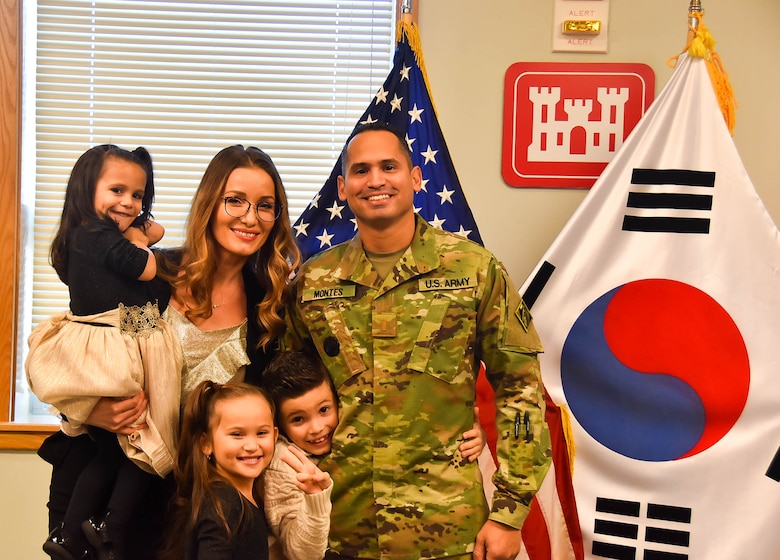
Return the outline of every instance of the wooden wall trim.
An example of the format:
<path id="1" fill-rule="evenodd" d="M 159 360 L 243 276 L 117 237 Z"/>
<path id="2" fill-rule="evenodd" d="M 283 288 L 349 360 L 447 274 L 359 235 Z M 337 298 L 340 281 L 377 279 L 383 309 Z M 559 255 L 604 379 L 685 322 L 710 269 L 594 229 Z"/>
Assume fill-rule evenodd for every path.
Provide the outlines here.
<path id="1" fill-rule="evenodd" d="M 51 425 L 29 424 L 4 423 L 0 425 L 0 449 L 5 450 L 19 450 L 34 451 L 38 449 L 45 438 L 60 429 L 58 426 Z"/>
<path id="2" fill-rule="evenodd" d="M 11 418 L 14 390 L 16 345 L 17 281 L 19 266 L 19 241 L 21 125 L 22 0 L 0 0 L 0 311 L 0 422 L 8 422 Z M 0 432 L 0 449 L 5 436 L 13 434 L 14 429 Z M 23 438 L 29 431 L 20 430 L 19 437 Z"/>

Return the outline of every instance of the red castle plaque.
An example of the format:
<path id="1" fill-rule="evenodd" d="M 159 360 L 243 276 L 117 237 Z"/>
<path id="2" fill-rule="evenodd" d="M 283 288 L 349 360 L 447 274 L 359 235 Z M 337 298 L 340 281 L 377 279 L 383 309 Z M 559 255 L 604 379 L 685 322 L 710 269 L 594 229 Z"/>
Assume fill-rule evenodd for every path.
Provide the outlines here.
<path id="1" fill-rule="evenodd" d="M 505 181 L 512 187 L 549 187 L 590 188 L 650 105 L 654 96 L 654 73 L 648 65 L 635 63 L 520 63 L 509 66 L 505 77 L 504 122 L 502 157 L 502 174 Z"/>

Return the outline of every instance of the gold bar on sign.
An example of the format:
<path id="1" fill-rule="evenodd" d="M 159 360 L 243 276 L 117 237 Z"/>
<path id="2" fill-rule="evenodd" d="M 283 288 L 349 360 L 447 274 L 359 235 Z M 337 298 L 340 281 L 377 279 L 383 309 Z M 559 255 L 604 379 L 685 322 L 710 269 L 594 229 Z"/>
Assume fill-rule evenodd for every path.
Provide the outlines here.
<path id="1" fill-rule="evenodd" d="M 600 20 L 565 20 L 563 24 L 563 34 L 600 34 L 601 24 Z"/>

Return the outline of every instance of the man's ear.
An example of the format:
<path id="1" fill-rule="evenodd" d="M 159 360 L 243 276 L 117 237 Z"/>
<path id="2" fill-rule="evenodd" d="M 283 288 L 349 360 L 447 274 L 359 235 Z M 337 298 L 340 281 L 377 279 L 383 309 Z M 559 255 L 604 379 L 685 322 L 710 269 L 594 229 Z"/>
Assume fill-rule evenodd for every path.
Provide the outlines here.
<path id="1" fill-rule="evenodd" d="M 412 178 L 413 182 L 413 187 L 415 192 L 419 192 L 422 188 L 422 174 L 420 166 L 414 166 L 411 171 Z"/>
<path id="2" fill-rule="evenodd" d="M 337 179 L 337 187 L 339 199 L 342 201 L 346 201 L 346 192 L 345 181 L 343 176 L 339 175 Z"/>

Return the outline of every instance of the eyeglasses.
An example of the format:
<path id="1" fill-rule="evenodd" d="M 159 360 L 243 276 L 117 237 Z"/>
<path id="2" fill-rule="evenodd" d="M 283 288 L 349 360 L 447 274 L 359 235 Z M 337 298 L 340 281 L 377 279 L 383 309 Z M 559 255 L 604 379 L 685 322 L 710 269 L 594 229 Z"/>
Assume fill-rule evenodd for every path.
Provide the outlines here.
<path id="1" fill-rule="evenodd" d="M 282 209 L 282 205 L 271 201 L 261 201 L 253 204 L 253 203 L 243 198 L 231 196 L 222 196 L 224 203 L 225 212 L 230 216 L 236 218 L 241 218 L 247 215 L 254 205 L 258 219 L 265 222 L 273 222 L 280 216 Z"/>

